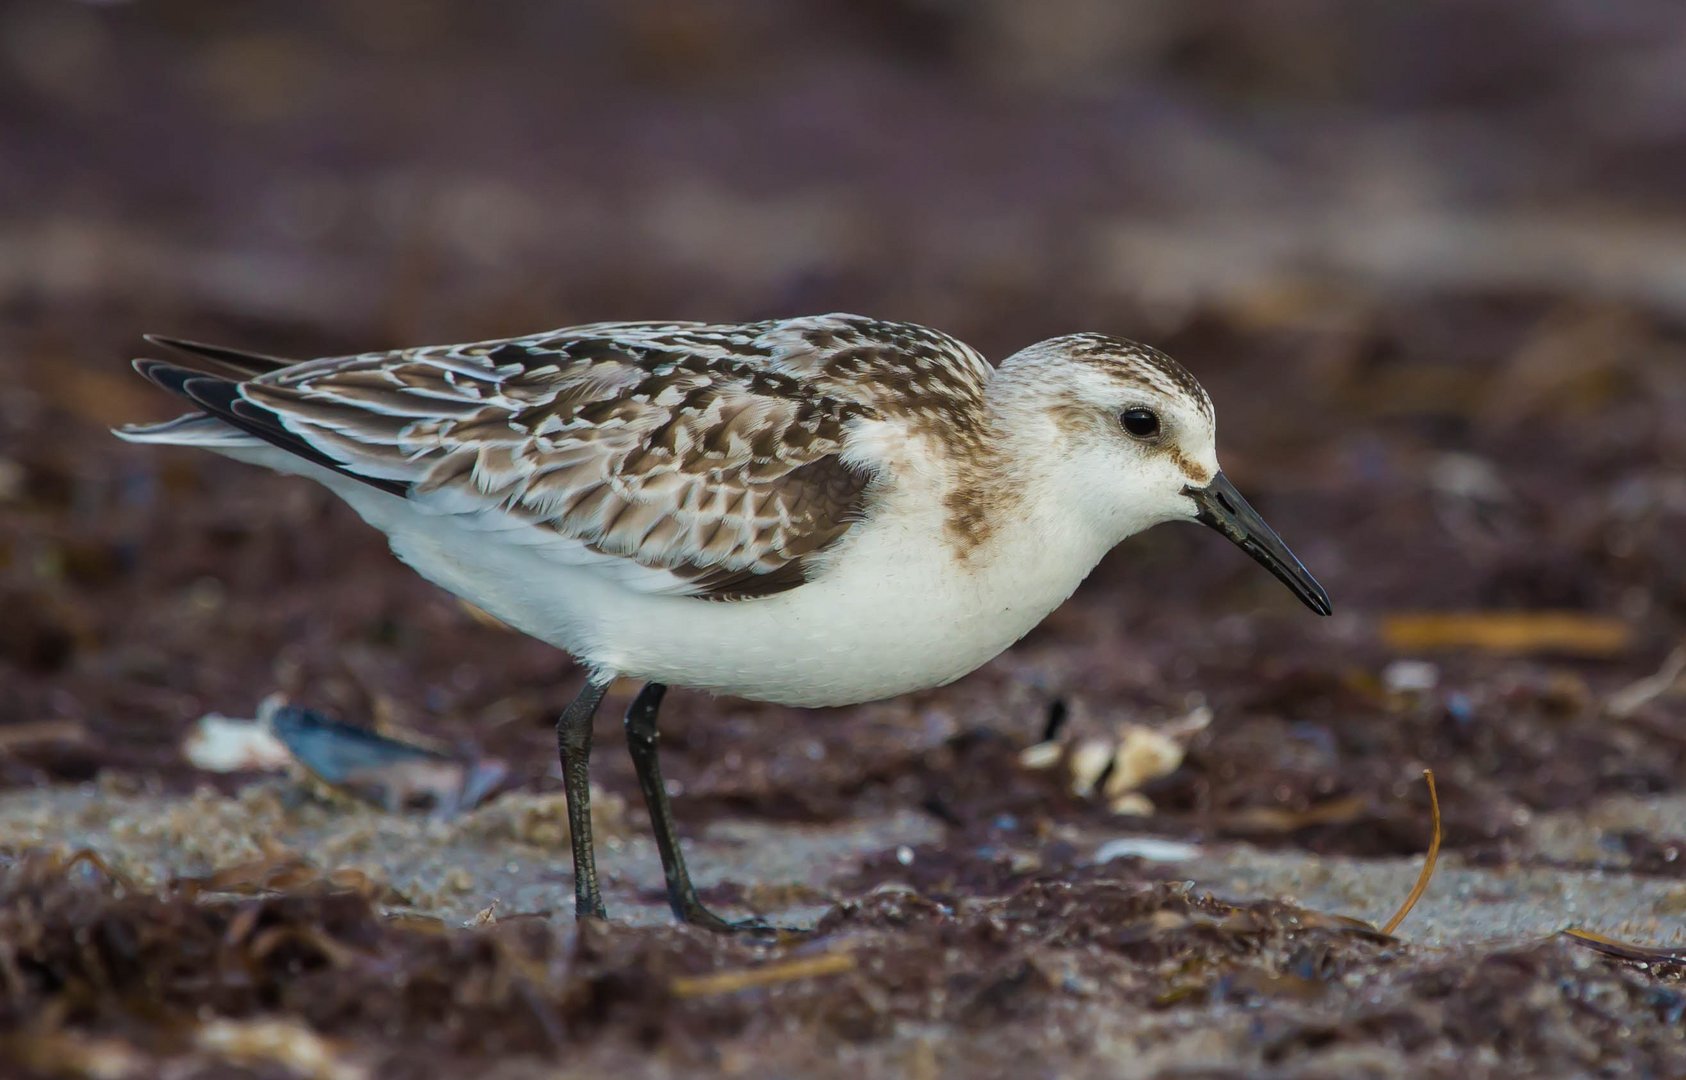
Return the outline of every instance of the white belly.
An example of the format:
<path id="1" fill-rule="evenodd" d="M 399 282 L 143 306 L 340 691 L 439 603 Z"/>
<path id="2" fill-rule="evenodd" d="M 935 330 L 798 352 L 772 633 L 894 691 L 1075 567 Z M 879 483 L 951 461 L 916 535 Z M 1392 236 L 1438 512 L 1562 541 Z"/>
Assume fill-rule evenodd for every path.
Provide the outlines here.
<path id="1" fill-rule="evenodd" d="M 987 558 L 960 559 L 944 538 L 941 509 L 882 515 L 851 533 L 830 565 L 805 585 L 769 597 L 726 602 L 641 592 L 589 565 L 563 565 L 540 550 L 444 517 L 420 513 L 405 501 L 298 460 L 277 461 L 262 452 L 231 454 L 310 476 L 334 490 L 370 523 L 388 534 L 394 552 L 425 577 L 522 631 L 562 649 L 597 671 L 795 706 L 835 706 L 879 699 L 950 682 L 977 668 L 1024 635 L 1071 593 L 1106 550 L 1060 529 L 1027 527 L 1018 541 L 995 545 Z"/>
<path id="2" fill-rule="evenodd" d="M 586 567 L 560 566 L 531 551 L 405 511 L 411 522 L 384 521 L 397 554 L 429 579 L 522 630 L 567 651 L 599 671 L 789 705 L 828 707 L 878 699 L 950 682 L 980 666 L 1020 638 L 1070 593 L 1090 566 L 1066 567 L 1051 584 L 1033 567 L 965 568 L 934 544 L 911 544 L 890 532 L 865 533 L 823 576 L 790 591 L 759 599 L 726 602 L 634 592 Z"/>

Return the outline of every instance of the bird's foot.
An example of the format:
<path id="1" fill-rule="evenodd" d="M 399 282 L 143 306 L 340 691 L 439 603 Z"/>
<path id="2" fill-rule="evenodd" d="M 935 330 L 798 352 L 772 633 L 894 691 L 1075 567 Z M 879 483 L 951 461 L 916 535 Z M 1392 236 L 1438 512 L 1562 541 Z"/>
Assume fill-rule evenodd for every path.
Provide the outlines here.
<path id="1" fill-rule="evenodd" d="M 755 918 L 740 920 L 728 920 L 714 913 L 697 901 L 674 905 L 675 916 L 682 922 L 723 934 L 739 935 L 772 941 L 805 934 L 811 931 L 798 928 L 776 926 Z"/>

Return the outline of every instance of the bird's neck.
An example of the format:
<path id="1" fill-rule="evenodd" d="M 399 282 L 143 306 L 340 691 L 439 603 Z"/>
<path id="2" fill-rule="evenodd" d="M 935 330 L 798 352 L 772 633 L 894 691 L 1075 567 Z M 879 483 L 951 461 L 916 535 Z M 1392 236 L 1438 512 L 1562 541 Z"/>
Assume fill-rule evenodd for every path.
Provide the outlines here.
<path id="1" fill-rule="evenodd" d="M 1070 436 L 1038 397 L 1036 389 L 1002 371 L 992 382 L 975 441 L 958 459 L 959 466 L 946 500 L 948 536 L 966 562 L 977 563 L 997 560 L 1046 562 L 1060 565 L 1077 574 L 1072 587 L 1128 532 L 1095 506 L 1095 493 L 1072 467 L 1068 450 Z"/>

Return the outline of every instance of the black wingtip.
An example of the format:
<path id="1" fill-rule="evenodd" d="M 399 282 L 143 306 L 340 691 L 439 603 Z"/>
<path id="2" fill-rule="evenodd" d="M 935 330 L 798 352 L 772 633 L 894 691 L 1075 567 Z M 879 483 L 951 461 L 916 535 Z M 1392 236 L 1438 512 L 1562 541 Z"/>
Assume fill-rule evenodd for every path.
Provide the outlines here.
<path id="1" fill-rule="evenodd" d="M 137 358 L 132 361 L 133 366 L 138 373 L 155 384 L 175 394 L 185 397 L 189 396 L 184 388 L 188 380 L 203 374 L 192 369 L 165 361 L 147 358 Z"/>
<path id="2" fill-rule="evenodd" d="M 290 366 L 296 361 L 269 355 L 156 334 L 142 334 L 143 341 L 212 363 L 232 374 L 241 378 L 249 378 Z"/>
<path id="3" fill-rule="evenodd" d="M 185 398 L 209 412 L 227 419 L 239 397 L 239 383 L 235 380 L 165 361 L 138 357 L 132 362 L 136 371 L 153 383 L 177 395 Z"/>
<path id="4" fill-rule="evenodd" d="M 181 392 L 195 403 L 216 415 L 223 416 L 233 413 L 240 398 L 238 384 L 230 380 L 200 373 L 195 373 L 183 381 Z"/>
<path id="5" fill-rule="evenodd" d="M 408 485 L 393 480 L 364 476 L 354 472 L 285 428 L 275 414 L 242 396 L 239 380 L 186 367 L 166 361 L 142 358 L 132 361 L 136 370 L 153 383 L 188 400 L 205 412 L 232 426 L 302 458 L 386 492 L 403 497 L 408 493 Z"/>

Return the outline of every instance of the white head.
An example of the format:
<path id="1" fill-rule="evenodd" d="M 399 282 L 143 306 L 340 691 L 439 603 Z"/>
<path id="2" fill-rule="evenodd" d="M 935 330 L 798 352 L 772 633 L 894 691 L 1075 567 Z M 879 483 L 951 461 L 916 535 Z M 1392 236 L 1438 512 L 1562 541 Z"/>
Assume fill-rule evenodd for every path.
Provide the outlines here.
<path id="1" fill-rule="evenodd" d="M 1004 437 L 1021 441 L 1019 461 L 1039 461 L 1039 483 L 1076 518 L 1091 524 L 1107 548 L 1135 533 L 1165 521 L 1198 521 L 1222 532 L 1282 580 L 1313 610 L 1328 614 L 1329 598 L 1281 540 L 1237 492 L 1220 470 L 1215 447 L 1215 415 L 1210 396 L 1184 367 L 1156 349 L 1104 335 L 1084 333 L 1050 339 L 1023 350 L 1001 363 L 990 394 Z"/>

